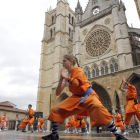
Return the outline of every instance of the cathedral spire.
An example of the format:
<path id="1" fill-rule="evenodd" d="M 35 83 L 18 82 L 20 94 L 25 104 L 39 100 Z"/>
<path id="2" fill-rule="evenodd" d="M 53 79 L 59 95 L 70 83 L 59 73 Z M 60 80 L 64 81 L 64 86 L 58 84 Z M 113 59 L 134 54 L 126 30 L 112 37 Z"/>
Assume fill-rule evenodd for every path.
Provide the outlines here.
<path id="1" fill-rule="evenodd" d="M 75 14 L 83 14 L 83 11 L 80 3 L 79 0 L 78 0 L 77 5 L 77 7 L 75 9 Z"/>

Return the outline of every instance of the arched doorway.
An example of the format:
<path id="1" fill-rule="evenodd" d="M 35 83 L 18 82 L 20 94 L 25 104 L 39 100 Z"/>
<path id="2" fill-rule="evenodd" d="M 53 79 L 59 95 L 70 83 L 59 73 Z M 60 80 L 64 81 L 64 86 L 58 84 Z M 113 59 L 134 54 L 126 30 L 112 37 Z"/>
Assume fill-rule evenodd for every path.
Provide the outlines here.
<path id="1" fill-rule="evenodd" d="M 115 103 L 115 107 L 119 110 L 119 114 L 120 112 L 121 114 L 120 103 L 119 97 L 117 91 L 115 91 L 115 101 L 114 99 Z"/>
<path id="2" fill-rule="evenodd" d="M 105 106 L 112 115 L 112 105 L 111 100 L 109 96 L 107 91 L 100 85 L 96 83 L 93 83 L 92 86 L 93 89 L 97 94 L 100 98 L 102 103 L 104 106 L 104 108 Z"/>
<path id="3" fill-rule="evenodd" d="M 107 109 L 110 113 L 111 115 L 112 113 L 112 105 L 111 100 L 108 93 L 105 88 L 104 88 L 100 85 L 96 83 L 93 83 L 92 86 L 93 89 L 97 94 L 99 96 L 104 107 L 108 108 Z M 102 130 L 105 130 L 103 131 L 108 130 L 105 126 L 104 126 L 102 126 Z M 95 131 L 96 128 L 97 127 L 90 129 Z"/>

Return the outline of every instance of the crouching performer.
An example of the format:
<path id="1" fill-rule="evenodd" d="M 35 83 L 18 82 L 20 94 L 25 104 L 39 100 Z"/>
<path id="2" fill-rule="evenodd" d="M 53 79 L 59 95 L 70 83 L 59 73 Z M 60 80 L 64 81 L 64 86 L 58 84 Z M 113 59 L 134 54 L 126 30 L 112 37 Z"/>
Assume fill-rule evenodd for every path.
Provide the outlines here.
<path id="1" fill-rule="evenodd" d="M 27 124 L 26 125 L 29 123 L 31 129 L 31 133 L 33 133 L 33 129 L 34 115 L 34 110 L 32 109 L 32 105 L 30 104 L 29 103 L 28 108 L 26 114 L 26 115 L 30 115 L 29 116 L 25 121 Z M 24 130 L 23 131 L 24 133 Z"/>
<path id="2" fill-rule="evenodd" d="M 121 114 L 119 114 L 119 110 L 117 109 L 114 111 L 116 112 L 116 116 L 114 117 L 115 119 L 115 123 L 116 127 L 120 127 L 123 132 L 125 130 L 125 126 L 124 126 Z"/>
<path id="3" fill-rule="evenodd" d="M 79 67 L 73 67 L 76 63 L 77 59 L 72 55 L 64 55 L 63 58 L 63 67 L 61 70 L 59 83 L 56 90 L 56 96 L 60 95 L 66 84 L 68 84 L 70 92 L 72 92 L 73 95 L 69 97 L 65 100 L 59 104 L 53 107 L 48 118 L 52 123 L 52 132 L 50 135 L 44 136 L 41 138 L 46 140 L 51 139 L 55 140 L 59 138 L 58 131 L 58 129 L 59 123 L 63 124 L 65 119 L 69 116 L 71 116 L 77 114 L 84 116 L 90 116 L 91 127 L 100 126 L 104 125 L 108 127 L 109 128 L 111 132 L 113 132 L 116 137 L 116 140 L 127 140 L 123 136 L 119 134 L 115 125 L 113 121 L 112 122 L 113 117 L 108 111 L 102 104 L 98 96 L 92 88 L 86 76 L 84 71 Z M 65 69 L 68 70 L 68 74 L 65 73 Z"/>
<path id="4" fill-rule="evenodd" d="M 40 116 L 40 120 L 36 120 L 41 123 L 38 125 L 37 126 L 38 131 L 43 131 L 44 133 L 44 130 L 45 124 L 43 119 L 41 115 Z"/>
<path id="5" fill-rule="evenodd" d="M 76 120 L 75 120 L 77 122 L 76 124 L 78 125 L 76 125 L 76 128 L 81 128 L 82 129 L 82 128 L 85 128 L 87 134 L 89 134 L 88 130 L 87 130 L 87 126 L 85 121 L 84 119 L 83 116 L 79 115 L 76 114 Z M 76 129 L 76 130 L 78 130 Z M 76 132 L 77 132 L 77 131 Z"/>
<path id="6" fill-rule="evenodd" d="M 28 123 L 24 118 L 22 122 L 20 119 L 20 121 L 22 124 L 18 126 L 18 129 L 24 128 L 22 130 L 22 132 L 26 132 L 26 126 Z"/>

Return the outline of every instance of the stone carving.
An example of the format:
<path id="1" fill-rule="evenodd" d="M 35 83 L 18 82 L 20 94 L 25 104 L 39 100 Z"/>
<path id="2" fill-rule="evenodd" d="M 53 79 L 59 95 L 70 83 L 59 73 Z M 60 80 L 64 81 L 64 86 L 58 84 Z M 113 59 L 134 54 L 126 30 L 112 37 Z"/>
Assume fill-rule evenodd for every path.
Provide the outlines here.
<path id="1" fill-rule="evenodd" d="M 109 46 L 111 42 L 111 38 L 108 32 L 103 30 L 96 30 L 96 32 L 95 30 L 87 40 L 86 44 L 86 48 L 87 54 L 93 57 L 97 57 L 101 55 L 106 52 L 109 47 Z"/>
<path id="2" fill-rule="evenodd" d="M 110 24 L 111 20 L 112 19 L 108 18 L 107 19 L 106 18 L 104 22 L 105 24 L 106 25 Z"/>
<path id="3" fill-rule="evenodd" d="M 84 34 L 82 35 L 86 35 L 87 33 L 87 29 L 84 29 L 82 33 Z"/>

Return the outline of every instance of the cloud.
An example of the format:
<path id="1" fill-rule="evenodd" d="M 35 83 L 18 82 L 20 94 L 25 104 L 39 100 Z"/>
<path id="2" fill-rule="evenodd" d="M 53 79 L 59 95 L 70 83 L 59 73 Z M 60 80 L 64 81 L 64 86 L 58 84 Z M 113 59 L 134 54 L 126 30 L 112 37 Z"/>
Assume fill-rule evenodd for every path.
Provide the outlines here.
<path id="1" fill-rule="evenodd" d="M 0 86 L 0 101 L 8 101 L 12 102 L 17 105 L 18 108 L 23 109 L 27 109 L 27 106 L 29 103 L 33 104 L 33 107 L 35 110 L 37 94 L 38 86 L 39 70 L 40 64 L 41 42 L 43 35 L 44 29 L 45 13 L 52 5 L 52 9 L 56 8 L 57 0 L 52 0 L 48 2 L 48 0 L 3 0 L 0 5 Z M 126 14 L 129 26 L 132 24 L 135 28 L 139 28 L 140 23 L 138 17 L 134 1 L 123 0 L 126 6 Z M 68 0 L 70 6 L 74 11 L 78 1 L 72 0 Z M 81 5 L 84 11 L 89 0 L 80 0 Z"/>

